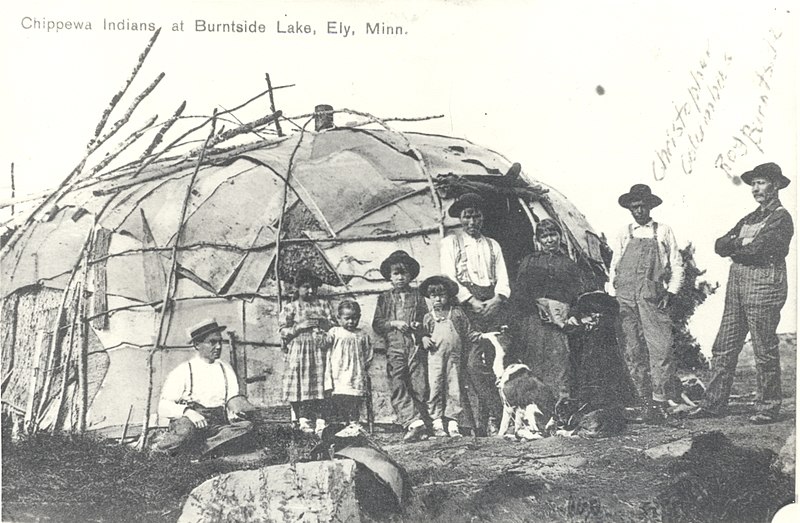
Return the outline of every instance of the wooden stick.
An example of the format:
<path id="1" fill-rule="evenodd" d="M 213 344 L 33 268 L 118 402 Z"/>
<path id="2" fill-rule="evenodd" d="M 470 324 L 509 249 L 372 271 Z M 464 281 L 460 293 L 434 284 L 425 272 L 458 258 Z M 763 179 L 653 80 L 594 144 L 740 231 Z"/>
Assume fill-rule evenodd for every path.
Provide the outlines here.
<path id="1" fill-rule="evenodd" d="M 86 254 L 93 237 L 93 229 L 87 236 L 83 246 L 78 260 L 71 270 L 68 282 L 63 291 L 60 304 L 57 310 L 52 331 L 53 335 L 51 340 L 50 351 L 48 355 L 48 364 L 45 370 L 45 381 L 42 389 L 44 394 L 49 394 L 49 390 L 52 382 L 52 370 L 55 360 L 55 356 L 59 342 L 59 334 L 64 310 L 67 300 L 67 296 L 75 280 L 75 277 L 81 264 L 80 261 Z M 43 414 L 44 401 L 37 411 L 35 419 L 39 419 Z"/>
<path id="2" fill-rule="evenodd" d="M 235 335 L 232 331 L 228 331 L 227 334 L 229 339 L 230 361 L 231 365 L 236 373 L 237 379 L 239 385 L 240 393 L 246 395 L 247 376 L 246 367 L 241 369 L 241 367 L 238 355 L 238 349 Z"/>
<path id="3" fill-rule="evenodd" d="M 135 97 L 127 110 L 120 119 L 116 121 L 108 132 L 101 138 L 97 140 L 95 150 L 101 144 L 105 142 L 109 139 L 121 128 L 128 122 L 131 116 L 140 103 L 153 91 L 164 77 L 165 73 L 161 72 L 139 95 Z"/>
<path id="4" fill-rule="evenodd" d="M 277 113 L 276 107 L 274 99 L 272 86 L 270 77 L 269 73 L 265 73 L 265 77 L 266 81 L 269 91 L 270 109 L 273 114 Z M 277 117 L 274 122 L 277 133 L 279 137 L 284 136 L 281 128 L 280 123 Z"/>
<path id="5" fill-rule="evenodd" d="M 78 429 L 81 434 L 86 430 L 87 423 L 88 403 L 88 360 L 89 342 L 90 324 L 85 320 L 88 303 L 88 263 L 84 263 L 84 272 L 81 307 L 81 316 L 83 319 L 80 325 L 80 333 L 81 349 L 78 362 L 78 391 L 79 395 L 78 408 Z M 97 218 L 95 220 L 94 228 L 97 226 Z"/>
<path id="6" fill-rule="evenodd" d="M 28 434 L 33 427 L 32 424 L 37 385 L 39 378 L 40 364 L 42 347 L 45 343 L 46 333 L 44 330 L 37 331 L 33 356 L 32 363 L 32 375 L 29 384 L 29 389 L 24 418 L 24 431 Z"/>
<path id="7" fill-rule="evenodd" d="M 124 441 L 127 435 L 127 432 L 132 412 L 133 406 L 133 404 L 131 404 L 122 430 L 121 436 L 119 440 L 119 444 L 123 444 Z"/>
<path id="8" fill-rule="evenodd" d="M 275 237 L 275 269 L 274 269 L 278 299 L 278 310 L 282 310 L 282 288 L 280 274 L 281 239 L 288 197 L 291 175 L 296 154 L 302 142 L 307 126 L 314 120 L 310 117 L 303 126 L 298 140 L 293 149 L 289 159 L 286 176 L 284 182 L 284 187 L 277 231 Z"/>
<path id="9" fill-rule="evenodd" d="M 368 430 L 370 434 L 374 434 L 374 411 L 372 391 L 372 383 L 368 371 L 365 376 L 366 380 L 367 390 L 367 394 L 365 398 L 366 413 L 367 417 Z"/>
<path id="10" fill-rule="evenodd" d="M 98 138 L 116 105 L 123 96 L 137 75 L 160 33 L 160 27 L 151 37 L 143 52 L 141 53 L 133 70 L 122 89 L 113 96 L 109 106 L 103 113 L 100 120 L 96 126 L 95 133 L 93 140 L 89 142 L 89 147 L 93 146 L 94 141 Z"/>
<path id="11" fill-rule="evenodd" d="M 106 154 L 100 162 L 91 169 L 84 179 L 93 177 L 94 175 L 98 173 L 116 158 L 153 126 L 159 115 L 155 115 L 146 122 L 146 124 L 132 133 L 112 151 Z"/>
<path id="12" fill-rule="evenodd" d="M 438 115 L 419 117 L 399 117 L 383 118 L 382 121 L 387 122 L 397 121 L 402 122 L 414 122 L 430 120 L 435 119 L 440 119 L 446 116 L 442 114 Z"/>
<path id="13" fill-rule="evenodd" d="M 281 240 L 281 245 L 322 243 L 331 244 L 344 244 L 356 242 L 386 241 L 439 231 L 438 227 L 427 227 L 406 231 L 368 236 L 308 238 L 285 238 Z M 192 244 L 187 244 L 179 248 L 181 252 L 204 248 L 214 248 L 227 251 L 244 253 L 251 252 L 260 252 L 270 250 L 276 245 L 276 240 L 264 244 L 250 247 L 241 247 L 229 244 L 221 244 L 206 242 L 199 242 Z M 100 263 L 110 258 L 142 253 L 147 252 L 162 252 L 171 251 L 173 247 L 147 247 L 127 249 L 89 260 L 90 264 Z"/>
<path id="14" fill-rule="evenodd" d="M 171 128 L 181 115 L 185 109 L 186 105 L 186 101 L 184 100 L 174 113 L 171 118 L 164 122 L 158 132 L 144 152 L 137 160 L 136 163 L 139 163 L 149 156 L 153 151 L 162 141 L 165 133 Z"/>
<path id="15" fill-rule="evenodd" d="M 207 119 L 199 125 L 192 128 L 181 135 L 174 140 L 167 146 L 158 153 L 151 157 L 138 168 L 131 176 L 131 178 L 136 178 L 140 174 L 154 161 L 167 151 L 171 149 L 177 144 L 181 142 L 186 137 L 213 121 L 216 122 L 217 112 L 215 108 L 213 116 Z M 224 111 L 218 114 L 228 114 L 240 109 L 271 92 L 271 88 L 262 92 L 236 107 Z M 292 87 L 291 86 L 283 86 L 285 87 Z"/>
<path id="16" fill-rule="evenodd" d="M 124 86 L 112 99 L 108 107 L 104 112 L 96 127 L 94 135 L 87 144 L 87 152 L 79 163 L 51 193 L 29 215 L 24 222 L 12 235 L 8 242 L 0 250 L 0 259 L 14 247 L 21 237 L 24 231 L 28 229 L 33 222 L 39 218 L 40 214 L 52 204 L 58 201 L 74 184 L 76 178 L 82 171 L 89 157 L 102 143 L 98 139 L 111 113 L 132 82 L 144 62 L 160 32 L 160 28 L 153 35 L 144 50 L 140 55 L 137 63 L 131 75 Z"/>
<path id="17" fill-rule="evenodd" d="M 58 429 L 67 388 L 70 368 L 72 361 L 76 324 L 80 315 L 79 309 L 81 296 L 77 290 L 78 286 L 77 284 L 73 290 L 73 319 L 69 327 L 69 338 L 67 356 L 61 366 L 62 370 L 62 381 L 60 390 L 55 409 L 56 413 L 55 417 L 55 421 L 51 427 L 50 432 L 56 432 Z M 45 409 L 42 407 L 40 416 L 37 422 L 37 431 L 44 419 Z"/>
<path id="18" fill-rule="evenodd" d="M 277 122 L 282 114 L 280 110 L 271 114 L 233 129 L 224 132 L 214 137 L 212 141 L 211 145 L 215 145 L 238 135 L 250 132 L 258 128 L 273 122 Z"/>
<path id="19" fill-rule="evenodd" d="M 255 299 L 278 300 L 278 294 L 270 295 L 255 293 L 234 293 L 232 294 L 210 294 L 207 296 L 190 296 L 177 298 L 173 298 L 171 302 L 193 301 L 211 299 L 215 300 L 224 299 L 240 299 L 244 300 Z M 159 301 L 143 302 L 114 308 L 85 317 L 86 322 L 102 316 L 111 315 L 115 313 L 149 307 L 160 307 L 164 303 L 159 299 Z M 373 289 L 369 290 L 352 290 L 326 293 L 325 297 L 352 296 L 367 296 L 381 293 L 384 289 Z M 382 282 L 385 280 L 375 278 L 374 282 Z"/>
<path id="20" fill-rule="evenodd" d="M 100 196 L 117 193 L 127 188 L 143 184 L 151 181 L 169 177 L 186 170 L 182 157 L 173 157 L 168 160 L 177 160 L 175 164 L 161 168 L 156 172 L 140 178 L 131 178 L 128 174 L 111 177 L 104 179 L 103 182 L 124 177 L 130 178 L 113 186 L 93 190 L 94 196 Z M 242 154 L 253 149 L 276 144 L 287 138 L 270 142 L 260 142 L 243 146 L 235 146 L 236 154 Z M 99 183 L 95 177 L 92 181 L 79 185 L 78 188 L 85 188 Z M 213 163 L 215 156 L 212 158 L 211 151 L 207 151 L 206 156 L 209 163 Z M 225 153 L 228 149 L 219 149 L 214 151 L 214 155 Z M 173 179 L 178 179 L 184 175 L 182 174 Z M 259 162 L 253 162 L 262 165 L 265 165 Z M 164 162 L 169 161 L 165 158 Z"/>
<path id="21" fill-rule="evenodd" d="M 138 450 L 144 450 L 146 444 L 152 400 L 153 378 L 153 357 L 159 350 L 162 343 L 161 339 L 171 319 L 171 308 L 170 301 L 174 293 L 177 264 L 178 247 L 180 243 L 185 226 L 186 215 L 194 184 L 205 156 L 205 145 L 201 152 L 186 191 L 181 208 L 181 213 L 174 242 L 171 259 L 171 266 L 168 276 L 159 325 L 153 345 L 148 356 L 147 366 L 148 372 L 148 390 L 141 435 L 137 445 Z M 206 139 L 206 145 L 212 139 L 216 126 L 216 110 L 215 108 L 209 133 Z"/>
<path id="22" fill-rule="evenodd" d="M 14 166 L 14 162 L 11 163 L 10 173 L 11 195 L 12 204 L 11 205 L 11 212 L 12 217 L 15 213 L 15 207 L 13 203 L 15 196 L 15 185 Z"/>

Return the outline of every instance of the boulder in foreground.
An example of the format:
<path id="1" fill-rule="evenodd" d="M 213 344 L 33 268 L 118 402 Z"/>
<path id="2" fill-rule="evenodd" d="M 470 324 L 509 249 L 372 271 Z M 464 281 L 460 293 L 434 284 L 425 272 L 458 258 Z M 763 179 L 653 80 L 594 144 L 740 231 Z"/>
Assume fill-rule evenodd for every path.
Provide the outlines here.
<path id="1" fill-rule="evenodd" d="M 293 521 L 316 522 L 341 521 L 361 521 L 355 493 L 355 481 L 356 465 L 353 460 L 333 460 L 272 466 L 250 471 L 238 471 L 218 476 L 205 482 L 193 490 L 183 508 L 179 523 L 222 521 Z"/>

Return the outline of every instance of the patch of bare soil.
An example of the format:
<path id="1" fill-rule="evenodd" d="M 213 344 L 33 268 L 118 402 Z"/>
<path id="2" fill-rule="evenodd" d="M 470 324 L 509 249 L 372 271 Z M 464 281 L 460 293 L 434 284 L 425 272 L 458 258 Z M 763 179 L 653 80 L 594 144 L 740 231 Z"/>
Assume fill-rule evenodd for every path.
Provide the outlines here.
<path id="1" fill-rule="evenodd" d="M 766 426 L 752 426 L 747 420 L 754 410 L 755 371 L 749 347 L 745 348 L 736 376 L 728 415 L 717 419 L 669 421 L 661 425 L 629 425 L 621 436 L 596 440 L 556 437 L 530 442 L 515 442 L 493 438 L 440 439 L 409 445 L 386 441 L 388 451 L 408 470 L 415 483 L 416 500 L 401 520 L 410 521 L 557 521 L 584 522 L 615 521 L 770 521 L 773 514 L 793 497 L 795 480 L 770 470 L 769 466 L 795 426 L 796 336 L 783 335 L 781 349 L 785 400 L 781 422 Z"/>

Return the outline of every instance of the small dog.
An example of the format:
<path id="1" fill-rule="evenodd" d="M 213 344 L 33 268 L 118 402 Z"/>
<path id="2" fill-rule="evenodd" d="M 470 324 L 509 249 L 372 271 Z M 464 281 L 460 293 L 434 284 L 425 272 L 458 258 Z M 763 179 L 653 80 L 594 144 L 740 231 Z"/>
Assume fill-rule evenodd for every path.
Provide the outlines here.
<path id="1" fill-rule="evenodd" d="M 481 338 L 489 340 L 495 348 L 493 368 L 497 381 L 498 391 L 503 402 L 503 413 L 497 437 L 505 437 L 512 420 L 514 424 L 514 435 L 517 439 L 530 440 L 539 439 L 550 433 L 554 425 L 555 398 L 549 388 L 535 376 L 527 365 L 515 362 L 505 367 L 504 362 L 506 351 L 498 336 L 503 337 L 504 329 L 499 332 L 484 333 Z"/>
<path id="2" fill-rule="evenodd" d="M 570 436 L 577 436 L 589 438 L 599 438 L 612 436 L 620 434 L 625 430 L 625 422 L 624 413 L 622 407 L 594 408 L 588 403 L 581 403 L 574 399 L 565 398 L 558 401 L 555 408 L 556 434 Z"/>

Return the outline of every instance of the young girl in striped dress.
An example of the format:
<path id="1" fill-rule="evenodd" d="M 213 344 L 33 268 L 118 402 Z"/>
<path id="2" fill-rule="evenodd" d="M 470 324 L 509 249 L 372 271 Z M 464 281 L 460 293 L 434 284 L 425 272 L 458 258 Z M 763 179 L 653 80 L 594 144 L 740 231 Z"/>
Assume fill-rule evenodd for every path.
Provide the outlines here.
<path id="1" fill-rule="evenodd" d="M 326 368 L 327 352 L 327 331 L 336 324 L 329 302 L 316 296 L 321 280 L 308 269 L 300 269 L 295 278 L 296 296 L 295 300 L 285 305 L 279 315 L 279 325 L 280 333 L 286 347 L 285 369 L 283 383 L 283 393 L 285 401 L 289 402 L 298 418 L 299 428 L 304 432 L 314 432 L 321 433 L 326 426 L 327 414 L 330 410 L 330 394 L 333 388 L 331 374 Z M 314 428 L 311 424 L 312 419 L 316 420 Z"/>

